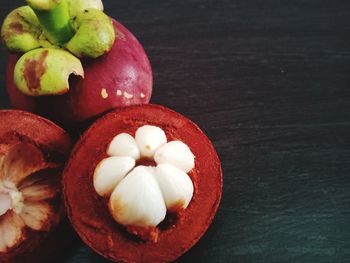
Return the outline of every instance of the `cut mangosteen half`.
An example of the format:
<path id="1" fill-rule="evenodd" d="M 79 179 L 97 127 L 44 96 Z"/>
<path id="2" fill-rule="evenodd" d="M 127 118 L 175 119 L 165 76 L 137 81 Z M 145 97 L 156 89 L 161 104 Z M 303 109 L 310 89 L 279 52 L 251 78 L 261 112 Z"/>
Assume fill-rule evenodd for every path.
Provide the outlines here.
<path id="1" fill-rule="evenodd" d="M 69 217 L 74 227 L 84 242 L 101 255 L 114 261 L 131 262 L 161 262 L 174 260 L 191 248 L 207 230 L 218 208 L 222 191 L 222 175 L 220 162 L 211 142 L 195 124 L 185 117 L 165 107 L 154 105 L 139 105 L 115 110 L 96 121 L 85 133 L 77 144 L 65 169 L 63 179 L 63 190 Z"/>
<path id="2" fill-rule="evenodd" d="M 45 253 L 39 250 L 51 251 L 48 243 L 44 249 L 39 249 L 40 245 L 50 239 L 50 234 L 58 228 L 64 217 L 63 203 L 61 199 L 61 176 L 64 163 L 71 149 L 71 141 L 68 135 L 60 128 L 51 122 L 35 115 L 20 111 L 8 110 L 0 110 L 0 254 L 1 262 L 21 262 L 25 256 L 27 262 L 31 261 L 27 259 L 31 257 L 34 262 L 41 262 Z M 36 254 L 28 255 L 35 250 Z"/>

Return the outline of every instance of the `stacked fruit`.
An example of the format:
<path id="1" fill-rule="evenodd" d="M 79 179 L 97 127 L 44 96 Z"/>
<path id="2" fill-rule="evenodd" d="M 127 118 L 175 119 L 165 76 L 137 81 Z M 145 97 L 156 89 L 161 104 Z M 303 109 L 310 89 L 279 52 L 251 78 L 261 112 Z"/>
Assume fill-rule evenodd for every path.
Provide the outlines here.
<path id="1" fill-rule="evenodd" d="M 152 91 L 152 73 L 149 61 L 142 47 L 133 35 L 119 23 L 106 15 L 101 0 L 27 0 L 27 5 L 13 10 L 5 19 L 1 32 L 3 43 L 10 52 L 7 70 L 7 90 L 13 107 L 20 110 L 0 110 L 0 262 L 18 262 L 24 259 L 39 262 L 45 260 L 64 243 L 58 239 L 70 240 L 63 236 L 71 231 L 64 230 L 66 213 L 76 231 L 83 240 L 98 253 L 114 261 L 139 262 L 161 262 L 174 260 L 195 244 L 204 233 L 215 215 L 221 197 L 222 179 L 220 162 L 210 141 L 196 125 L 183 116 L 164 107 L 148 104 Z M 81 137 L 70 154 L 72 144 L 68 134 L 52 122 L 26 111 L 46 117 L 67 128 L 81 127 L 83 123 L 91 123 L 98 117 L 104 115 L 91 126 Z"/>

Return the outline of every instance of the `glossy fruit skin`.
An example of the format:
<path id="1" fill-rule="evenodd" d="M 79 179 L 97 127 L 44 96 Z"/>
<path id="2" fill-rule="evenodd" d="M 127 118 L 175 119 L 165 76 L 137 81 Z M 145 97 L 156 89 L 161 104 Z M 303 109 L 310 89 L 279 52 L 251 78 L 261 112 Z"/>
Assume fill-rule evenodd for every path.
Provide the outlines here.
<path id="1" fill-rule="evenodd" d="M 8 59 L 6 79 L 6 85 L 11 103 L 14 108 L 29 111 L 48 118 L 66 127 L 73 127 L 78 124 L 94 118 L 114 108 L 138 104 L 143 104 L 148 103 L 151 97 L 153 81 L 151 65 L 143 48 L 134 36 L 121 24 L 114 20 L 113 21 L 116 33 L 116 40 L 110 52 L 96 59 L 86 59 L 82 60 L 85 75 L 84 79 L 71 75 L 70 80 L 70 88 L 69 92 L 63 95 L 39 97 L 31 97 L 23 95 L 16 87 L 13 80 L 14 67 L 20 56 L 19 54 L 10 54 Z"/>
<path id="2" fill-rule="evenodd" d="M 15 110 L 0 110 L 0 143 L 10 143 L 13 141 L 22 141 L 31 142 L 44 152 L 51 161 L 62 163 L 67 159 L 73 145 L 69 135 L 62 129 L 50 121 L 41 117 L 27 112 Z M 19 246 L 15 248 L 5 255 L 0 253 L 0 262 L 7 263 L 15 263 L 19 262 L 30 263 L 37 263 L 46 262 L 56 256 L 59 249 L 68 245 L 73 240 L 74 236 L 70 227 L 67 223 L 65 218 L 50 233 L 30 231 L 26 233 L 30 237 Z M 65 212 L 62 202 L 56 212 L 64 216 Z"/>
<path id="3" fill-rule="evenodd" d="M 166 262 L 174 260 L 183 254 L 193 246 L 205 232 L 211 223 L 218 208 L 222 192 L 222 173 L 219 159 L 211 142 L 195 124 L 185 117 L 165 107 L 150 104 L 127 107 L 115 110 L 96 121 L 83 135 L 76 145 L 72 153 L 63 175 L 63 191 L 69 218 L 73 226 L 83 241 L 98 253 L 111 260 L 118 262 Z M 106 157 L 107 146 L 114 136 L 123 132 L 133 135 L 137 128 L 147 124 L 154 125 L 162 128 L 165 132 L 169 141 L 174 140 L 180 140 L 187 144 L 195 156 L 195 167 L 189 174 L 194 185 L 194 196 L 188 207 L 180 213 L 174 223 L 160 231 L 159 240 L 156 244 L 150 241 L 142 242 L 138 241 L 124 230 L 125 229 L 114 221 L 107 208 L 105 200 L 97 195 L 93 186 L 93 171 L 99 161 Z"/>

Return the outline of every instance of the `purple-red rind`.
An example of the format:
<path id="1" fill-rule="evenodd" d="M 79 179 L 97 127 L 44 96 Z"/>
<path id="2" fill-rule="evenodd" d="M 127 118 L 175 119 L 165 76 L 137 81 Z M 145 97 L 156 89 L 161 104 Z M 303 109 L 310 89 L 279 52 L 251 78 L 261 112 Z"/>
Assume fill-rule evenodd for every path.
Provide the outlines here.
<path id="1" fill-rule="evenodd" d="M 6 75 L 6 86 L 11 104 L 14 108 L 31 112 L 45 117 L 67 128 L 77 128 L 80 124 L 95 118 L 115 108 L 132 105 L 149 103 L 152 92 L 153 80 L 151 64 L 142 46 L 132 33 L 116 20 L 112 19 L 116 34 L 116 40 L 111 50 L 107 53 L 95 59 L 81 59 L 84 70 L 84 79 L 73 75 L 69 79 L 70 88 L 68 92 L 62 95 L 44 96 L 35 97 L 22 94 L 17 88 L 14 82 L 14 68 L 21 54 L 10 53 L 8 59 Z"/>

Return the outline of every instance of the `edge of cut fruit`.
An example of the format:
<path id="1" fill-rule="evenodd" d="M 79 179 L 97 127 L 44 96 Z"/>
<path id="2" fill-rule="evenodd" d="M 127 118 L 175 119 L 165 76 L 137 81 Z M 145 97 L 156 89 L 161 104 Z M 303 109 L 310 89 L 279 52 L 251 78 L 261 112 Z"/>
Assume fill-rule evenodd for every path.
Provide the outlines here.
<path id="1" fill-rule="evenodd" d="M 0 119 L 2 124 L 0 128 L 0 138 L 4 144 L 9 144 L 23 142 L 29 143 L 41 150 L 46 161 L 51 162 L 55 162 L 61 166 L 60 170 L 63 171 L 63 166 L 72 146 L 72 142 L 69 135 L 61 128 L 49 120 L 27 112 L 16 110 L 0 110 Z M 48 233 L 44 228 L 43 231 L 26 230 L 26 237 L 31 238 L 25 240 L 15 247 L 11 248 L 9 252 L 1 253 L 1 262 L 43 262 L 51 256 L 52 252 L 56 253 L 58 248 L 67 245 L 68 240 L 72 240 L 70 231 L 62 233 L 61 229 L 67 229 L 67 225 L 64 223 L 65 219 L 64 203 L 60 201 L 62 196 L 57 196 L 57 202 L 57 213 L 55 213 L 54 218 L 60 218 L 60 222 L 56 225 Z M 58 173 L 61 177 L 62 172 Z M 43 248 L 45 242 L 45 250 Z M 56 243 L 59 239 L 59 244 Z"/>
<path id="2" fill-rule="evenodd" d="M 219 159 L 214 147 L 209 139 L 197 125 L 184 116 L 163 106 L 148 104 L 120 108 L 105 115 L 96 121 L 83 135 L 73 149 L 70 160 L 66 166 L 63 175 L 63 192 L 69 218 L 81 239 L 97 253 L 111 260 L 124 262 L 135 261 L 142 257 L 144 262 L 161 261 L 173 261 L 194 246 L 207 230 L 213 220 L 219 206 L 222 194 L 222 171 Z M 194 143 L 184 140 L 199 159 L 204 157 L 196 152 L 203 147 L 210 152 L 210 164 L 197 164 L 194 173 L 214 166 L 214 176 L 201 179 L 197 173 L 194 179 L 191 170 L 191 178 L 195 186 L 193 202 L 187 209 L 188 213 L 182 211 L 181 218 L 175 225 L 166 230 L 166 234 L 161 234 L 157 245 L 150 245 L 151 242 L 145 242 L 141 244 L 133 238 L 125 234 L 123 229 L 110 217 L 108 209 L 101 205 L 102 201 L 95 191 L 92 182 L 93 169 L 96 162 L 100 161 L 100 156 L 104 155 L 108 144 L 113 136 L 121 132 L 123 128 L 114 126 L 120 121 L 126 125 L 140 126 L 146 123 L 156 125 L 163 121 L 165 126 L 171 122 L 176 130 L 181 130 L 182 136 L 189 136 L 188 141 L 192 136 L 184 134 L 183 127 L 195 132 L 202 140 L 195 150 L 190 146 Z M 81 182 L 81 191 L 88 192 L 85 196 L 85 203 L 90 202 L 88 210 L 81 202 L 77 203 L 74 192 L 74 182 L 73 175 L 77 172 L 84 174 L 87 182 Z M 75 158 L 86 159 L 90 154 L 78 157 L 84 147 L 93 147 L 94 143 L 99 148 L 94 150 L 95 154 L 91 154 L 99 160 L 89 160 L 86 167 L 80 171 L 74 162 Z M 94 218 L 89 218 L 90 210 L 99 215 L 99 219 L 93 222 Z M 139 119 L 147 118 L 151 111 L 154 116 L 152 121 Z M 172 239 L 174 245 L 167 247 L 161 245 L 165 242 L 170 243 Z M 209 192 L 210 198 L 198 201 Z M 187 233 L 182 235 L 185 240 L 181 243 L 179 238 L 187 229 Z M 100 134 L 103 129 L 108 134 L 108 138 Z M 98 238 L 103 232 L 104 240 L 100 242 Z M 129 118 L 126 116 L 131 112 L 137 115 Z M 100 233 L 92 232 L 93 228 L 98 228 Z M 172 133 L 168 140 L 179 139 L 174 137 Z M 211 182 L 215 182 L 215 187 L 208 187 Z M 115 133 L 109 134 L 112 128 L 116 128 Z M 138 253 L 130 253 L 133 249 L 137 249 Z M 199 206 L 198 202 L 207 203 Z M 199 212 L 203 206 L 205 211 Z M 96 133 L 98 138 L 99 142 L 96 142 Z M 211 174 L 208 170 L 205 175 Z M 83 207 L 85 207 L 85 212 L 82 212 Z M 163 113 L 159 117 L 157 113 Z"/>

